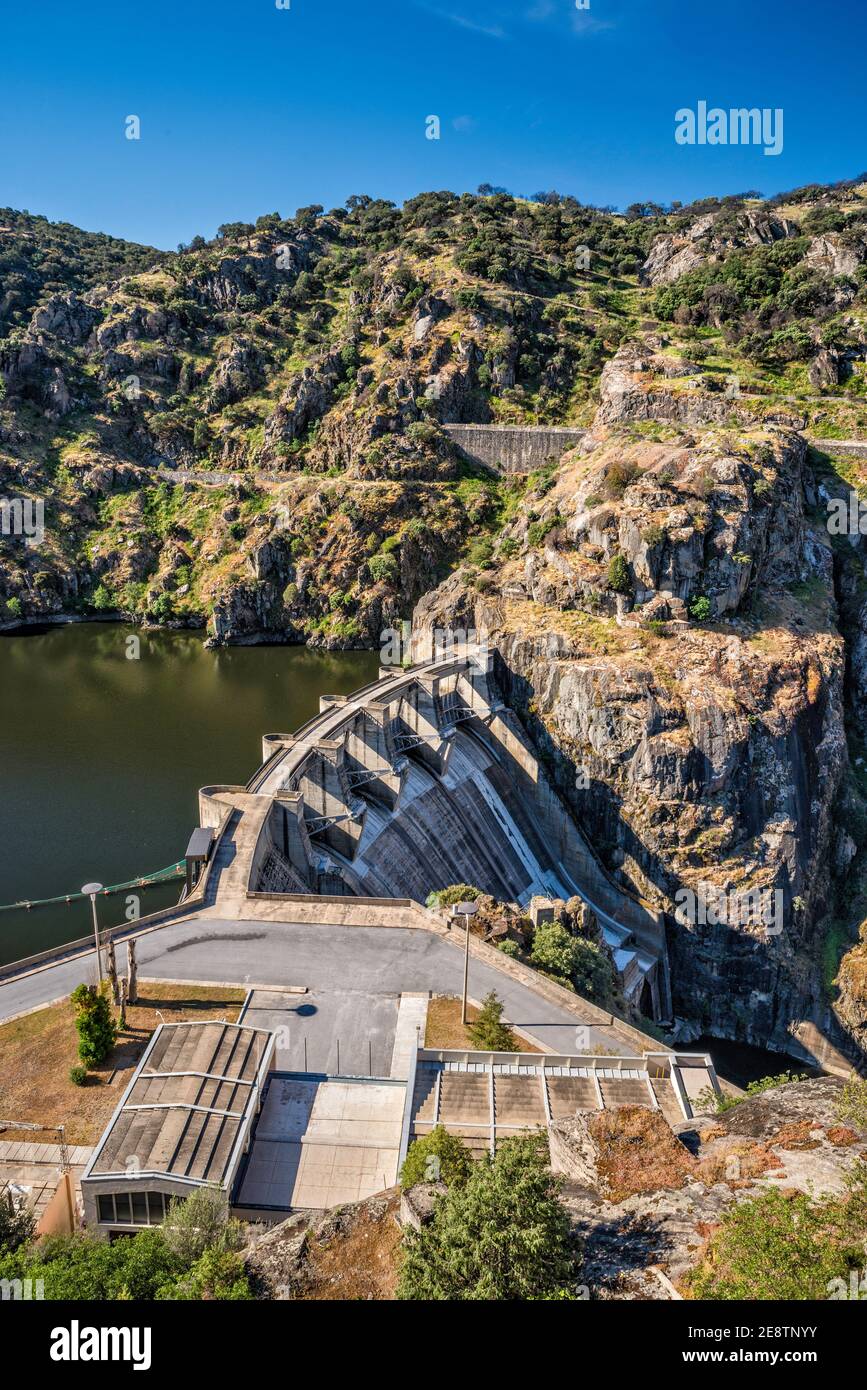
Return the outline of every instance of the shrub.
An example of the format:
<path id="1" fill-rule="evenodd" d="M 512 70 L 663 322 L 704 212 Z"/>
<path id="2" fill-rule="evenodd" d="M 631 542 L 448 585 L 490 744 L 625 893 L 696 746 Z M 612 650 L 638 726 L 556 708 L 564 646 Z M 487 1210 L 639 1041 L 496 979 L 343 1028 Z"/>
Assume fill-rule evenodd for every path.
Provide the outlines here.
<path id="1" fill-rule="evenodd" d="M 468 552 L 468 559 L 471 564 L 481 567 L 487 566 L 491 563 L 493 555 L 493 541 L 487 537 L 475 540 L 470 546 Z"/>
<path id="2" fill-rule="evenodd" d="M 399 572 L 399 568 L 396 556 L 391 553 L 373 555 L 367 562 L 368 569 L 374 582 L 385 582 L 396 579 Z"/>
<path id="3" fill-rule="evenodd" d="M 532 522 L 527 528 L 527 543 L 532 547 L 540 546 L 550 532 L 563 525 L 563 517 L 556 513 L 547 518 Z"/>
<path id="4" fill-rule="evenodd" d="M 87 1082 L 89 1073 L 87 1067 L 82 1065 L 75 1065 L 70 1069 L 69 1076 L 70 1080 L 74 1085 L 79 1087 L 84 1086 Z"/>
<path id="5" fill-rule="evenodd" d="M 642 531 L 642 538 L 647 546 L 652 547 L 662 543 L 667 537 L 667 531 L 660 523 L 652 523 Z"/>
<path id="6" fill-rule="evenodd" d="M 499 943 L 498 948 L 503 954 L 510 958 L 517 958 L 520 954 L 520 949 L 517 943 L 511 939 L 507 939 Z"/>
<path id="7" fill-rule="evenodd" d="M 434 910 L 450 907 L 460 902 L 467 901 L 475 901 L 482 896 L 481 890 L 468 884 L 454 884 L 430 894 L 426 901 L 426 905 L 429 909 Z"/>
<path id="8" fill-rule="evenodd" d="M 702 595 L 695 598 L 689 605 L 689 610 L 690 616 L 697 622 L 702 623 L 707 622 L 711 615 L 711 606 L 710 601 L 707 597 Z"/>
<path id="9" fill-rule="evenodd" d="M 493 1157 L 488 1154 L 473 1165 L 466 1182 L 452 1186 L 436 1204 L 431 1220 L 418 1231 L 408 1231 L 398 1288 L 398 1299 L 448 1301 L 457 1300 L 522 1301 L 558 1298 L 575 1299 L 577 1271 L 568 1215 L 559 1198 L 559 1183 L 548 1170 L 543 1139 L 535 1135 L 504 1140 Z"/>
<path id="10" fill-rule="evenodd" d="M 12 1253 L 31 1239 L 35 1229 L 35 1217 L 32 1211 L 26 1206 L 19 1207 L 14 1203 L 11 1193 L 0 1194 L 0 1256 Z"/>
<path id="11" fill-rule="evenodd" d="M 613 461 L 608 467 L 605 476 L 605 487 L 607 496 L 612 499 L 621 497 L 638 474 L 638 466 L 631 460 L 622 459 Z"/>
<path id="12" fill-rule="evenodd" d="M 104 991 L 82 983 L 73 992 L 71 998 L 76 1012 L 76 1026 L 79 1037 L 78 1055 L 85 1066 L 98 1066 L 110 1054 L 117 1040 L 117 1028 L 112 1018 L 108 999 Z"/>
<path id="13" fill-rule="evenodd" d="M 241 1223 L 229 1218 L 228 1204 L 224 1193 L 216 1186 L 196 1188 L 188 1198 L 173 1198 L 169 1204 L 162 1230 L 166 1243 L 184 1268 L 190 1268 L 210 1248 L 226 1251 L 237 1250 L 242 1242 Z"/>
<path id="14" fill-rule="evenodd" d="M 115 601 L 110 591 L 105 584 L 101 583 L 95 590 L 91 601 L 92 607 L 98 611 L 112 610 L 115 606 Z"/>
<path id="15" fill-rule="evenodd" d="M 443 1181 L 447 1186 L 459 1185 L 465 1182 L 472 1168 L 473 1162 L 470 1152 L 459 1137 L 451 1134 L 441 1125 L 436 1125 L 430 1133 L 414 1141 L 410 1146 L 400 1174 L 401 1187 L 407 1189 L 419 1183 Z"/>
<path id="16" fill-rule="evenodd" d="M 107 1301 L 116 1299 L 153 1300 L 168 1281 L 172 1280 L 182 1271 L 176 1259 L 167 1246 L 159 1229 L 152 1229 L 113 1243 L 89 1237 L 83 1234 L 47 1236 L 34 1248 L 20 1248 L 12 1255 L 0 1259 L 0 1279 L 30 1278 L 44 1281 L 44 1293 L 47 1300 Z"/>
<path id="17" fill-rule="evenodd" d="M 158 1294 L 158 1298 L 163 1301 L 251 1301 L 254 1297 L 245 1269 L 243 1258 L 237 1253 L 227 1250 L 213 1247 L 205 1250 L 186 1274 L 170 1285 L 164 1287 Z"/>
<path id="18" fill-rule="evenodd" d="M 627 594 L 632 593 L 632 580 L 628 564 L 624 556 L 618 553 L 612 557 L 608 565 L 607 578 L 608 587 L 616 593 Z"/>
<path id="19" fill-rule="evenodd" d="M 867 1129 L 867 1080 L 862 1080 L 852 1077 L 845 1084 L 837 1103 L 836 1110 L 838 1118 L 842 1121 L 851 1123 L 863 1129 Z"/>
<path id="20" fill-rule="evenodd" d="M 850 1268 L 860 1268 L 864 1252 L 846 1230 L 846 1204 L 830 1201 L 813 1204 L 805 1194 L 787 1196 L 773 1188 L 756 1199 L 739 1203 L 725 1214 L 720 1230 L 712 1237 L 703 1263 L 687 1277 L 692 1298 L 709 1300 L 826 1300 L 832 1280 L 846 1277 Z"/>
<path id="21" fill-rule="evenodd" d="M 531 960 L 534 965 L 557 976 L 567 979 L 571 976 L 575 963 L 575 949 L 577 941 L 559 922 L 545 922 L 539 924 L 535 930 L 531 952 Z"/>
<path id="22" fill-rule="evenodd" d="M 474 1046 L 482 1050 L 499 1051 L 518 1051 L 516 1039 L 502 1019 L 504 1004 L 492 989 L 484 999 L 478 1018 L 467 1027 Z"/>
<path id="23" fill-rule="evenodd" d="M 415 421 L 408 424 L 406 432 L 407 436 L 413 443 L 421 445 L 430 445 L 435 444 L 439 436 L 437 428 L 431 421 Z"/>

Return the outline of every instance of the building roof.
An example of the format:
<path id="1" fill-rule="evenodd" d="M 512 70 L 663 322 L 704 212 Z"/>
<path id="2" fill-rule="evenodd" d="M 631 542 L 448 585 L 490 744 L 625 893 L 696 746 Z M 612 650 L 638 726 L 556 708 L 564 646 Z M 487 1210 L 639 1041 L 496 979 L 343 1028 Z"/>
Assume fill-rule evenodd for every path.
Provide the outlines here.
<path id="1" fill-rule="evenodd" d="M 159 1175 L 200 1183 L 227 1184 L 232 1178 L 237 1146 L 256 1110 L 261 1088 L 270 1065 L 274 1035 L 268 1031 L 220 1022 L 162 1024 L 156 1031 L 83 1177 L 83 1181 L 113 1176 L 128 1178 Z"/>

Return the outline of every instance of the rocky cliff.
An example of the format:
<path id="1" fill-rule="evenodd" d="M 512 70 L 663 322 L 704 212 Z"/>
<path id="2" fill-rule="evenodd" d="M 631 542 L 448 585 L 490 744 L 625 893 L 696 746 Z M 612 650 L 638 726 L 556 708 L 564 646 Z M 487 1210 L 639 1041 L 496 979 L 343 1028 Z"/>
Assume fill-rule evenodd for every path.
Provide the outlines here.
<path id="1" fill-rule="evenodd" d="M 417 612 L 418 629 L 486 627 L 501 652 L 504 685 L 605 864 L 627 888 L 667 911 L 680 1038 L 707 1030 L 785 1048 L 794 1038 L 832 1042 L 837 1024 L 863 1042 L 863 987 L 858 953 L 837 973 L 867 911 L 867 596 L 863 537 L 830 534 L 828 505 L 863 487 L 859 460 L 835 448 L 835 439 L 865 437 L 867 188 L 852 181 L 763 201 L 749 196 L 611 213 L 568 198 L 426 193 L 400 207 L 364 195 L 328 212 L 318 206 L 229 225 L 170 254 L 96 238 L 6 210 L 0 228 L 0 498 L 33 508 L 34 534 L 21 536 L 7 507 L 0 539 L 0 626 L 52 617 L 118 614 L 147 623 L 207 627 L 211 642 L 294 641 L 328 647 L 379 646 L 382 632 Z M 588 428 L 583 442 L 528 474 L 506 476 L 463 458 L 445 428 L 458 423 Z"/>
<path id="2" fill-rule="evenodd" d="M 709 1032 L 788 1049 L 801 1023 L 826 1019 L 818 967 L 835 873 L 856 848 L 843 844 L 838 809 L 848 768 L 845 710 L 846 643 L 840 624 L 831 538 L 816 510 L 817 491 L 804 440 L 790 425 L 747 416 L 720 425 L 713 397 L 676 390 L 690 375 L 687 362 L 656 379 L 665 436 L 649 440 L 636 425 L 635 399 L 645 400 L 646 351 L 630 346 L 605 368 L 594 429 L 505 527 L 490 566 L 480 573 L 458 572 L 415 610 L 419 630 L 464 626 L 483 631 L 498 650 L 508 695 L 555 769 L 558 784 L 603 861 L 625 887 L 669 912 L 669 938 L 678 1038 Z"/>

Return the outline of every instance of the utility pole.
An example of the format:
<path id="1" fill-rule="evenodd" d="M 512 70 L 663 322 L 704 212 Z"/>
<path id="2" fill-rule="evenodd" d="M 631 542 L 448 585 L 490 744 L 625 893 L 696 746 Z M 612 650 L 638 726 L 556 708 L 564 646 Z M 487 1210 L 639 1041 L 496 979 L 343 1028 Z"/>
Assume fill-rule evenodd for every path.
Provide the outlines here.
<path id="1" fill-rule="evenodd" d="M 99 935 L 99 930 L 96 903 L 96 894 L 102 891 L 103 885 L 94 881 L 83 886 L 81 890 L 82 894 L 90 897 L 92 910 L 94 936 L 96 955 L 98 986 L 101 987 L 103 978 L 102 971 L 102 962 Z"/>
<path id="2" fill-rule="evenodd" d="M 459 902 L 453 906 L 452 911 L 453 917 L 463 916 L 465 921 L 465 952 L 461 1022 L 465 1025 L 467 1021 L 467 1006 L 468 984 L 470 924 L 470 918 L 477 913 L 477 902 Z"/>

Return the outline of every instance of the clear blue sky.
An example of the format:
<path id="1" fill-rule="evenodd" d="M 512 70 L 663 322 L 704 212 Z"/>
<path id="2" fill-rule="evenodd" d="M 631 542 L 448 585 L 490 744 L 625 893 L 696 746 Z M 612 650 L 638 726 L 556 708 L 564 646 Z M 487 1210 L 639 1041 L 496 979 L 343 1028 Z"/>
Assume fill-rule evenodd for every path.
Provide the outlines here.
<path id="1" fill-rule="evenodd" d="M 45 0 L 15 5 L 7 0 L 0 37 L 0 203 L 167 248 L 198 233 L 211 236 L 218 224 L 315 202 L 334 207 L 355 192 L 401 200 L 427 188 L 475 189 L 483 180 L 525 193 L 555 187 L 590 202 L 623 206 L 637 199 L 673 200 L 756 188 L 767 194 L 804 183 L 849 177 L 867 167 L 866 5 L 860 0 L 821 5 L 807 0 L 594 0 L 581 12 L 572 0 L 295 0 L 283 11 L 271 0 Z M 783 107 L 785 144 L 778 158 L 753 147 L 682 147 L 674 142 L 674 111 L 704 99 L 711 106 Z M 141 141 L 126 140 L 123 121 L 133 113 L 142 119 Z M 425 139 L 425 117 L 441 118 L 442 139 Z"/>

